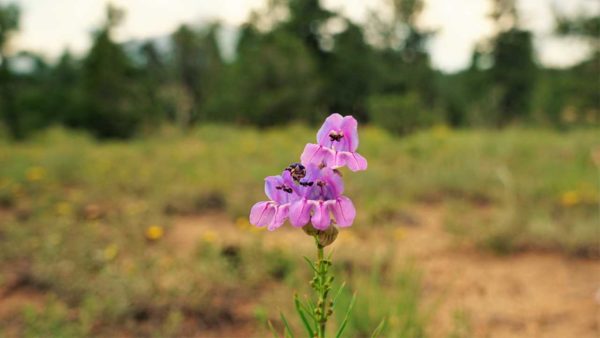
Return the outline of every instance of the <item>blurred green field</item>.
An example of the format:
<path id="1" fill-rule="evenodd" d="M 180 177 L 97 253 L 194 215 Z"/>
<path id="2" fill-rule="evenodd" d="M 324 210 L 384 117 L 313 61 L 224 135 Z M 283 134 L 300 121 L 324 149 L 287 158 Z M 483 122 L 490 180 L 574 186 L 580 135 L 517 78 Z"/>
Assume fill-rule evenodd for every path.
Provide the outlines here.
<path id="1" fill-rule="evenodd" d="M 50 333 L 54 336 L 110 335 L 115 334 L 165 336 L 192 334 L 197 331 L 216 332 L 223 326 L 238 326 L 262 336 L 266 319 L 278 320 L 277 307 L 291 312 L 291 291 L 307 292 L 308 268 L 289 242 L 298 238 L 253 229 L 245 220 L 252 204 L 264 198 L 262 179 L 297 161 L 305 143 L 313 140 L 315 131 L 301 126 L 262 130 L 207 125 L 184 134 L 166 127 L 158 136 L 126 142 L 98 142 L 87 136 L 58 129 L 48 130 L 23 143 L 0 142 L 0 289 L 7 293 L 18 287 L 44 292 L 43 305 L 30 307 L 0 323 L 0 333 L 33 336 Z M 362 127 L 359 151 L 370 161 L 367 172 L 346 175 L 346 191 L 357 207 L 358 215 L 350 234 L 369 237 L 372 232 L 394 233 L 400 225 L 412 222 L 415 205 L 444 207 L 444 226 L 460 243 L 502 255 L 523 250 L 549 250 L 575 256 L 598 257 L 600 130 L 554 131 L 531 129 L 461 131 L 440 126 L 403 138 L 395 138 L 379 128 Z M 350 290 L 359 290 L 359 303 L 348 336 L 368 336 L 384 315 L 389 317 L 385 336 L 416 337 L 426 335 L 427 313 L 419 303 L 419 271 L 406 260 L 393 256 L 394 240 L 362 249 L 373 256 L 348 253 L 339 247 L 339 271 L 349 282 Z M 236 226 L 232 229 L 216 222 L 193 234 L 200 237 L 190 256 L 179 256 L 176 242 L 167 240 L 180 220 L 213 214 Z M 244 323 L 239 321 L 239 308 L 248 308 Z M 350 292 L 342 294 L 341 305 L 348 301 Z M 380 299 L 376 306 L 369 306 L 369 299 Z M 238 236 L 233 242 L 223 238 L 231 235 Z"/>

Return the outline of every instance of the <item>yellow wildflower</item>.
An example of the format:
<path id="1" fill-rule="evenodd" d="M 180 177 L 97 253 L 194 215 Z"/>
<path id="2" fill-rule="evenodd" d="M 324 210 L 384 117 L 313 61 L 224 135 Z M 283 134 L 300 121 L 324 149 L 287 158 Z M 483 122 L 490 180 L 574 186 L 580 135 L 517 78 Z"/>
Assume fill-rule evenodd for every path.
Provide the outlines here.
<path id="1" fill-rule="evenodd" d="M 72 207 L 70 203 L 66 202 L 63 201 L 56 204 L 55 209 L 56 213 L 60 216 L 67 216 L 71 214 L 72 214 Z"/>
<path id="2" fill-rule="evenodd" d="M 44 168 L 39 166 L 36 166 L 29 168 L 26 173 L 26 176 L 27 180 L 32 182 L 39 181 L 45 178 L 46 172 Z"/>
<path id="3" fill-rule="evenodd" d="M 115 259 L 117 257 L 119 250 L 118 246 L 115 244 L 109 244 L 103 251 L 103 257 L 105 261 L 111 261 Z"/>
<path id="4" fill-rule="evenodd" d="M 202 237 L 201 237 L 203 241 L 209 243 L 213 243 L 217 240 L 218 236 L 217 235 L 214 231 L 210 230 L 208 230 L 203 233 Z"/>
<path id="5" fill-rule="evenodd" d="M 238 217 L 235 222 L 236 226 L 241 229 L 249 231 L 254 233 L 262 231 L 266 229 L 266 227 L 257 227 L 250 224 L 249 219 L 246 217 Z"/>
<path id="6" fill-rule="evenodd" d="M 241 229 L 247 229 L 250 225 L 250 224 L 247 218 L 243 217 L 238 217 L 235 222 L 236 226 Z"/>
<path id="7" fill-rule="evenodd" d="M 161 226 L 155 225 L 151 225 L 153 226 L 148 227 L 145 232 L 145 235 L 148 240 L 155 241 L 163 237 L 164 235 L 164 230 Z"/>
<path id="8" fill-rule="evenodd" d="M 394 232 L 394 238 L 398 241 L 403 240 L 406 236 L 406 232 L 405 230 L 401 228 L 396 228 Z"/>
<path id="9" fill-rule="evenodd" d="M 563 193 L 561 197 L 561 204 L 566 207 L 571 207 L 579 203 L 580 199 L 579 194 L 575 191 L 568 191 L 564 193 Z"/>

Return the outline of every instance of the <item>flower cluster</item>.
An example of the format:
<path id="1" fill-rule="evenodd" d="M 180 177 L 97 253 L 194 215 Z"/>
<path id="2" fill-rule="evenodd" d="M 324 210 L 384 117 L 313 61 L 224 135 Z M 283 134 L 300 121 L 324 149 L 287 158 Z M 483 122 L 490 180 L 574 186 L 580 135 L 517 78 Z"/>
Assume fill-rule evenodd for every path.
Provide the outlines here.
<path id="1" fill-rule="evenodd" d="M 356 152 L 358 145 L 357 121 L 351 116 L 342 117 L 338 114 L 331 114 L 317 133 L 317 144 L 307 144 L 301 156 L 301 163 L 293 163 L 284 170 L 281 175 L 266 177 L 265 182 L 265 192 L 269 200 L 256 203 L 252 208 L 250 214 L 250 223 L 260 227 L 267 226 L 268 230 L 278 229 L 288 218 L 293 226 L 302 227 L 310 222 L 316 230 L 326 230 L 333 223 L 341 227 L 347 227 L 353 224 L 356 213 L 353 203 L 349 198 L 343 195 L 344 185 L 338 168 L 346 166 L 353 171 L 365 170 L 367 166 L 367 160 Z"/>

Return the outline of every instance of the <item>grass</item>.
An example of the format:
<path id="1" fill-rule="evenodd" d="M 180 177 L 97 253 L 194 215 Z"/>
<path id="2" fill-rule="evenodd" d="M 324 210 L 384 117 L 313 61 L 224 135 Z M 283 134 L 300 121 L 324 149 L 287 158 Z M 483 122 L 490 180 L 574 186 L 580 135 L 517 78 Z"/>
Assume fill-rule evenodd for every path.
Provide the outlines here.
<path id="1" fill-rule="evenodd" d="M 358 275 L 352 278 L 348 288 L 341 294 L 340 308 L 345 309 L 348 305 L 352 294 L 351 290 L 357 290 L 357 302 L 353 310 L 350 314 L 348 331 L 352 332 L 352 337 L 370 337 L 379 323 L 383 321 L 383 328 L 380 337 L 411 338 L 425 337 L 426 318 L 424 310 L 420 308 L 420 298 L 421 290 L 419 273 L 414 267 L 404 266 L 398 271 L 390 275 L 381 270 L 381 266 L 375 266 L 364 275 Z M 344 312 L 338 312 L 339 316 Z"/>
<path id="2" fill-rule="evenodd" d="M 294 250 L 264 246 L 262 235 L 249 230 L 246 219 L 250 205 L 263 197 L 262 179 L 297 160 L 305 143 L 314 139 L 314 131 L 298 126 L 258 131 L 220 126 L 203 126 L 184 135 L 167 127 L 160 135 L 127 143 L 111 142 L 99 143 L 85 135 L 53 128 L 24 143 L 0 142 L 0 288 L 23 285 L 44 291 L 44 309 L 29 309 L 13 322 L 20 334 L 34 336 L 46 331 L 58 336 L 109 335 L 117 331 L 138 335 L 170 335 L 194 332 L 185 318 L 201 318 L 202 328 L 211 329 L 236 320 L 235 307 L 254 301 L 255 327 L 261 319 L 278 317 L 272 304 L 279 304 L 286 311 L 292 308 L 291 290 L 301 290 L 308 279 L 301 259 Z M 369 170 L 359 175 L 348 175 L 345 190 L 359 208 L 356 224 L 351 231 L 358 234 L 393 228 L 411 217 L 411 205 L 432 204 L 444 207 L 446 228 L 459 240 L 504 254 L 520 250 L 558 250 L 570 255 L 598 256 L 599 164 L 594 164 L 593 152 L 600 152 L 599 130 L 580 130 L 565 132 L 523 129 L 460 131 L 437 127 L 399 140 L 377 128 L 361 128 L 360 152 L 369 159 Z M 370 273 L 360 276 L 341 270 L 359 296 L 347 333 L 351 336 L 369 336 L 382 318 L 387 318 L 384 336 L 423 336 L 427 324 L 419 304 L 418 271 L 397 267 L 388 275 L 382 275 L 370 257 L 350 258 L 347 266 L 368 266 Z M 203 234 L 193 256 L 180 260 L 163 237 L 173 229 L 177 219 L 213 212 L 224 213 L 240 227 L 238 236 L 248 239 L 234 245 L 225 245 L 218 225 Z M 390 299 L 380 307 L 368 303 L 373 299 Z"/>

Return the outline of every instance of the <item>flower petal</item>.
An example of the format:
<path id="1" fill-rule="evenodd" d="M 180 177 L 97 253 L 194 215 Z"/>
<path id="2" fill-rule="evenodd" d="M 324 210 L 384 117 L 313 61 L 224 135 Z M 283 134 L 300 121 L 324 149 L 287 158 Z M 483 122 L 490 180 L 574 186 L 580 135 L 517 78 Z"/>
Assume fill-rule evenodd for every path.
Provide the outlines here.
<path id="1" fill-rule="evenodd" d="M 320 156 L 321 156 L 321 146 L 314 144 L 308 143 L 305 147 L 302 154 L 301 155 L 301 161 L 303 165 L 307 166 L 311 164 L 317 164 L 322 160 Z"/>
<path id="2" fill-rule="evenodd" d="M 331 220 L 328 206 L 324 202 L 320 201 L 316 202 L 312 212 L 314 212 L 311 218 L 311 223 L 316 229 L 323 230 L 327 229 L 329 227 Z"/>
<path id="3" fill-rule="evenodd" d="M 329 135 L 332 130 L 341 130 L 342 127 L 343 117 L 339 114 L 336 113 L 329 116 L 321 127 L 317 133 L 317 144 L 324 146 L 329 146 L 331 142 L 330 141 Z"/>
<path id="4" fill-rule="evenodd" d="M 309 222 L 310 218 L 310 213 L 312 206 L 307 200 L 303 198 L 303 199 L 296 201 L 292 203 L 289 209 L 289 216 L 290 222 L 293 226 L 300 227 L 304 226 Z"/>
<path id="5" fill-rule="evenodd" d="M 251 224 L 261 227 L 271 223 L 275 215 L 276 210 L 275 209 L 270 201 L 263 201 L 257 203 L 253 206 L 251 210 L 249 219 Z"/>
<path id="6" fill-rule="evenodd" d="M 364 157 L 359 154 L 355 152 L 340 152 L 342 151 L 336 153 L 334 164 L 332 166 L 336 168 L 339 167 L 347 166 L 351 171 L 355 171 L 366 170 L 368 165 L 367 161 Z"/>
<path id="7" fill-rule="evenodd" d="M 283 203 L 287 202 L 286 198 L 287 193 L 280 189 L 276 189 L 283 184 L 283 180 L 281 176 L 269 176 L 265 178 L 265 193 L 268 198 L 279 203 Z"/>
<path id="8" fill-rule="evenodd" d="M 340 149 L 346 151 L 355 152 L 359 144 L 359 141 L 357 128 L 358 124 L 356 119 L 352 116 L 345 116 L 341 124 L 341 129 L 344 135 L 343 139 L 345 143 L 346 147 Z"/>
<path id="9" fill-rule="evenodd" d="M 303 152 L 301 156 L 301 161 L 303 165 L 308 166 L 311 164 L 320 165 L 323 163 L 328 164 L 334 162 L 335 155 L 332 149 L 321 146 L 317 144 L 312 144 L 308 143 L 305 147 Z"/>
<path id="10" fill-rule="evenodd" d="M 317 179 L 321 177 L 321 168 L 317 165 L 313 163 L 309 163 L 306 167 L 306 174 L 305 178 L 301 181 L 309 182 L 313 182 L 317 180 Z"/>
<path id="11" fill-rule="evenodd" d="M 289 208 L 290 204 L 284 204 L 276 207 L 276 211 L 275 216 L 270 223 L 267 228 L 270 232 L 280 227 L 287 220 L 289 212 Z"/>
<path id="12" fill-rule="evenodd" d="M 326 183 L 326 187 L 327 191 L 326 196 L 321 196 L 327 199 L 334 199 L 341 195 L 344 190 L 344 186 L 343 181 L 340 175 L 334 172 L 331 168 L 326 167 L 322 169 L 322 180 Z"/>
<path id="13" fill-rule="evenodd" d="M 337 225 L 341 227 L 346 227 L 351 226 L 354 220 L 356 215 L 356 211 L 354 206 L 352 202 L 347 196 L 341 196 L 334 201 L 329 201 L 329 206 Z"/>

